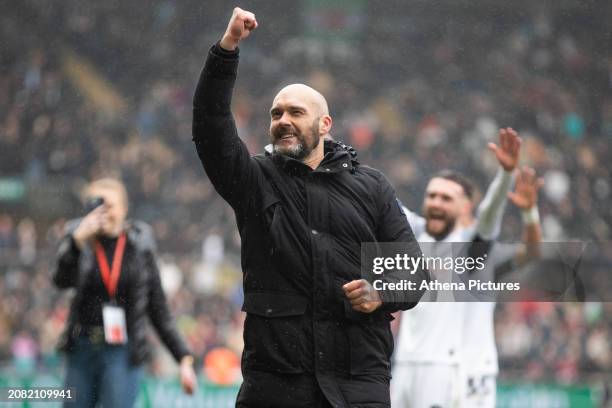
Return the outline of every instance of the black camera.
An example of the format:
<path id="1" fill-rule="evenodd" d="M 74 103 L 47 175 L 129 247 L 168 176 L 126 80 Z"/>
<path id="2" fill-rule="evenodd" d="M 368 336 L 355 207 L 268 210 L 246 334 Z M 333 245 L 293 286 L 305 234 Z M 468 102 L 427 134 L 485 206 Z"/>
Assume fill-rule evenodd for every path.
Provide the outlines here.
<path id="1" fill-rule="evenodd" d="M 103 198 L 98 196 L 99 197 L 92 197 L 88 199 L 87 200 L 85 204 L 85 214 L 89 213 L 98 207 L 104 204 L 104 200 Z"/>

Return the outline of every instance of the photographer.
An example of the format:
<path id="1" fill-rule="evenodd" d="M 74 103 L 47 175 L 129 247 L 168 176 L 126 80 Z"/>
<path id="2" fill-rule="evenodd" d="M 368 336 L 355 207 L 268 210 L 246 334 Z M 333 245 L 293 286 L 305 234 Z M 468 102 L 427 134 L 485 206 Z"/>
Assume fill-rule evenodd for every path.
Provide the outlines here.
<path id="1" fill-rule="evenodd" d="M 65 386 L 76 388 L 76 403 L 69 406 L 92 407 L 99 401 L 105 407 L 132 407 L 137 396 L 143 364 L 149 356 L 146 340 L 146 317 L 149 317 L 159 336 L 180 366 L 180 378 L 184 391 L 192 393 L 196 385 L 193 358 L 174 326 L 162 288 L 154 254 L 155 242 L 150 227 L 142 222 L 127 222 L 128 201 L 126 189 L 120 181 L 106 178 L 92 182 L 85 188 L 85 197 L 88 203 L 88 212 L 83 218 L 68 222 L 66 235 L 60 243 L 52 279 L 58 288 L 75 288 L 76 292 L 72 302 L 67 327 L 60 346 L 67 356 L 67 369 Z"/>

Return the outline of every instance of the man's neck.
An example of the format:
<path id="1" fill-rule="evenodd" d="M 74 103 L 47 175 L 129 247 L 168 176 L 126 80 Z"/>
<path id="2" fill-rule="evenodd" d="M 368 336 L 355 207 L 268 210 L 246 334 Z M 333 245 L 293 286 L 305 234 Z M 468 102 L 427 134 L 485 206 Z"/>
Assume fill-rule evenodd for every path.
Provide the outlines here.
<path id="1" fill-rule="evenodd" d="M 303 163 L 309 167 L 314 170 L 318 167 L 323 160 L 324 156 L 324 144 L 322 139 L 321 141 L 315 150 L 312 151 L 307 157 L 302 160 L 302 164 Z"/>
<path id="2" fill-rule="evenodd" d="M 313 157 L 313 155 L 308 156 L 310 157 L 305 158 L 302 162 L 306 165 L 310 167 L 311 169 L 315 170 L 323 160 L 323 155 Z"/>

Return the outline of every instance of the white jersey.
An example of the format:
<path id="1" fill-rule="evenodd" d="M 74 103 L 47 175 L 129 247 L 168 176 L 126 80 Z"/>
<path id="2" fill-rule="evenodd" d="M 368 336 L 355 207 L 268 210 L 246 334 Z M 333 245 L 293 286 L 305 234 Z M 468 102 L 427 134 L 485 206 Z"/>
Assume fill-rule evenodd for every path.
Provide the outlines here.
<path id="1" fill-rule="evenodd" d="M 464 327 L 463 323 L 466 303 L 462 302 L 449 301 L 421 301 L 412 309 L 402 314 L 398 339 L 396 346 L 395 363 L 420 362 L 431 362 L 455 364 L 461 362 L 461 352 Z M 451 256 L 450 245 L 444 246 L 429 247 L 426 243 L 436 241 L 425 230 L 425 219 L 405 209 L 407 216 L 417 240 L 423 244 L 422 249 L 425 256 L 431 256 L 442 257 Z M 440 242 L 468 242 L 472 240 L 473 230 L 457 229 Z M 429 253 L 434 248 L 449 253 Z"/>
<path id="2" fill-rule="evenodd" d="M 468 379 L 462 372 L 466 363 L 465 350 L 465 330 L 474 330 L 466 325 L 469 303 L 465 302 L 454 302 L 452 298 L 445 299 L 446 293 L 436 292 L 436 301 L 421 301 L 412 309 L 402 313 L 399 335 L 396 344 L 395 363 L 391 384 L 391 402 L 393 407 L 407 407 L 411 408 L 441 406 L 453 408 L 466 401 L 465 406 L 479 406 L 468 402 L 487 402 L 487 407 L 494 406 L 495 394 L 486 394 L 487 400 L 471 398 L 468 392 Z M 450 242 L 472 242 L 476 233 L 484 240 L 491 240 L 499 234 L 506 195 L 511 185 L 511 175 L 500 170 L 488 190 L 479 208 L 477 226 L 473 228 L 457 228 L 442 241 L 449 245 L 430 245 L 426 243 L 435 241 L 425 230 L 425 219 L 405 209 L 408 220 L 425 256 L 434 257 L 454 257 L 458 255 Z M 440 276 L 446 281 L 448 276 L 454 281 L 455 271 L 433 271 L 438 281 Z M 493 322 L 492 315 L 484 320 Z"/>

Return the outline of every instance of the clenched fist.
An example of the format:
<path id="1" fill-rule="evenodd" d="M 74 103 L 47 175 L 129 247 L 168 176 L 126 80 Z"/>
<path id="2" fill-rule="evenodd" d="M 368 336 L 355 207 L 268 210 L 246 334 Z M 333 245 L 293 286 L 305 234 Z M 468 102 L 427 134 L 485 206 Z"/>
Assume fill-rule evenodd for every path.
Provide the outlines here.
<path id="1" fill-rule="evenodd" d="M 253 13 L 244 10 L 238 7 L 234 8 L 234 9 L 225 33 L 220 42 L 220 46 L 224 49 L 230 51 L 235 50 L 241 40 L 247 38 L 252 31 L 257 28 L 258 24 Z"/>
<path id="2" fill-rule="evenodd" d="M 360 312 L 369 313 L 373 312 L 381 306 L 382 302 L 378 293 L 369 282 L 364 279 L 360 279 L 358 280 L 354 280 L 344 285 L 343 289 L 345 296 L 349 299 L 353 309 Z"/>

